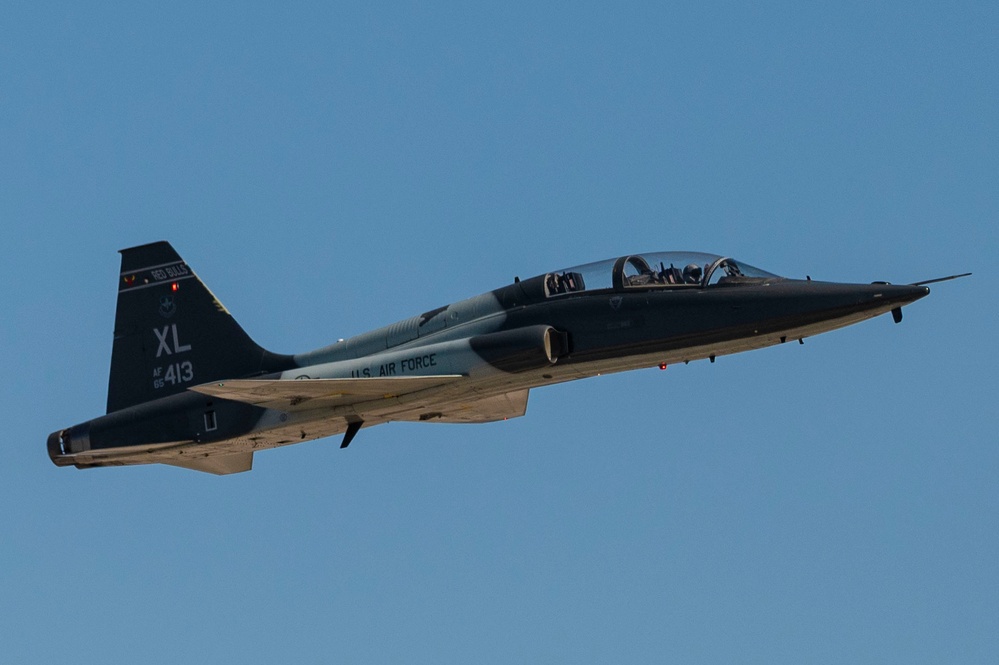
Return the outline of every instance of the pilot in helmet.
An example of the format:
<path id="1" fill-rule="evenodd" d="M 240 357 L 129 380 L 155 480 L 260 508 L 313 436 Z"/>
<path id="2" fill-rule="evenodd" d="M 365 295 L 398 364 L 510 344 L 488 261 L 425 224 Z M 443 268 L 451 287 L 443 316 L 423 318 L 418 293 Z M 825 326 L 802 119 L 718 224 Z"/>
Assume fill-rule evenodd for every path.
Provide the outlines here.
<path id="1" fill-rule="evenodd" d="M 695 284 L 701 281 L 702 270 L 698 265 L 693 263 L 686 266 L 683 271 L 684 282 L 690 284 Z"/>

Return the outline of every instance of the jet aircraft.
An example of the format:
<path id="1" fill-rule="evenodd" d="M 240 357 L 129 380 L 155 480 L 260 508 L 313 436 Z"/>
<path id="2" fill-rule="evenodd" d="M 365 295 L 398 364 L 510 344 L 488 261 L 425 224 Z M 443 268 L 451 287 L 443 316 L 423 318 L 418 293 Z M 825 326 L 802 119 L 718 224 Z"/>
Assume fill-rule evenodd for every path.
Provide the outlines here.
<path id="1" fill-rule="evenodd" d="M 309 352 L 293 355 L 272 354 L 255 343 L 168 242 L 163 241 L 122 250 L 106 415 L 51 433 L 46 444 L 55 465 L 81 468 L 160 463 L 217 474 L 250 471 L 254 452 L 343 433 L 341 447 L 347 447 L 361 428 L 393 421 L 481 423 L 523 416 L 530 389 L 603 374 L 705 359 L 803 339 L 890 312 L 899 323 L 902 306 L 928 295 L 927 284 L 952 277 L 906 285 L 833 283 L 783 278 L 729 257 L 685 252 L 635 254 L 538 275 Z"/>

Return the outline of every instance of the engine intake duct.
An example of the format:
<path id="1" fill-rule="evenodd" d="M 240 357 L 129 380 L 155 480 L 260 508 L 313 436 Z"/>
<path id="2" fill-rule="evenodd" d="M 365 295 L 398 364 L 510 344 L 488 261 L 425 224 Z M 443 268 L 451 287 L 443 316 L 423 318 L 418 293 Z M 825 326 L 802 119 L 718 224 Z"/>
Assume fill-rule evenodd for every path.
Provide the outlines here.
<path id="1" fill-rule="evenodd" d="M 469 341 L 473 351 L 491 365 L 503 371 L 512 373 L 542 368 L 556 363 L 559 358 L 567 354 L 569 350 L 568 334 L 545 325 L 531 326 L 473 337 Z"/>

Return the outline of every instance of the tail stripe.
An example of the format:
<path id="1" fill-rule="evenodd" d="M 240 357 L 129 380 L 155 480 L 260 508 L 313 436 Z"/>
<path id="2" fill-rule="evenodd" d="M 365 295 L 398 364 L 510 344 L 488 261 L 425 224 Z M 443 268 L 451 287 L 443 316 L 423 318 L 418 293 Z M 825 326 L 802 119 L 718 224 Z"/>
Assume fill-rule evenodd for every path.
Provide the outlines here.
<path id="1" fill-rule="evenodd" d="M 155 287 L 161 285 L 158 283 L 150 283 L 130 284 L 126 282 L 120 287 L 119 292 L 132 291 L 138 291 L 147 288 Z M 183 280 L 194 279 L 197 277 L 193 274 L 188 276 L 168 280 L 172 283 L 179 282 Z"/>

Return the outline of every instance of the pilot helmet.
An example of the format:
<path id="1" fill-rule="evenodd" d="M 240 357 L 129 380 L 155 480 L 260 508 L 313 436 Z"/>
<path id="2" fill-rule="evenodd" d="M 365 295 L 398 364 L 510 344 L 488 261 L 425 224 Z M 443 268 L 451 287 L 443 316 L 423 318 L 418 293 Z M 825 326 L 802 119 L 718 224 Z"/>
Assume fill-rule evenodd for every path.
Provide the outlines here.
<path id="1" fill-rule="evenodd" d="M 696 264 L 691 263 L 686 266 L 683 271 L 684 282 L 699 282 L 701 278 L 701 268 Z"/>

